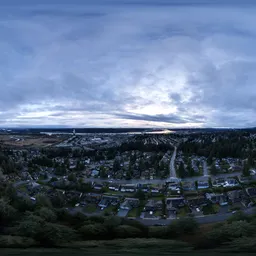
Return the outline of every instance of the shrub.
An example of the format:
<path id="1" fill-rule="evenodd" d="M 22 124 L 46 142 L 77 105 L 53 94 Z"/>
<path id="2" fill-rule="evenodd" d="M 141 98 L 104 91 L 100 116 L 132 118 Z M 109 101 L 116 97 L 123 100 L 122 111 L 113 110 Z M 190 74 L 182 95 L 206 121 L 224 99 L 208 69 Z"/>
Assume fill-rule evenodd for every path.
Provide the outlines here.
<path id="1" fill-rule="evenodd" d="M 42 231 L 43 227 L 45 224 L 45 222 L 41 217 L 30 214 L 29 214 L 25 216 L 25 217 L 20 223 L 17 228 L 17 233 L 18 235 L 28 237 L 33 238 L 37 240 L 40 240 L 40 238 Z"/>
<path id="2" fill-rule="evenodd" d="M 39 209 L 36 213 L 38 215 L 43 219 L 46 221 L 51 222 L 55 222 L 57 218 L 56 214 L 50 209 L 45 207 L 43 207 Z"/>
<path id="3" fill-rule="evenodd" d="M 16 212 L 15 208 L 8 204 L 8 202 L 7 202 L 2 199 L 0 199 L 0 222 L 3 222 L 3 224 L 7 223 L 7 221 L 10 221 L 16 218 Z"/>
<path id="4" fill-rule="evenodd" d="M 249 223 L 245 221 L 235 221 L 237 222 L 233 222 L 230 224 L 226 224 L 221 227 L 215 228 L 210 232 L 208 233 L 207 238 L 211 241 L 216 245 L 231 241 L 232 241 L 237 238 L 250 236 L 256 233 L 255 227 Z"/>
<path id="5" fill-rule="evenodd" d="M 109 238 L 108 234 L 108 230 L 107 229 L 104 225 L 100 224 L 90 224 L 88 225 L 84 225 L 84 226 L 80 228 L 79 232 L 81 233 L 84 238 L 89 239 L 107 239 Z"/>
<path id="6" fill-rule="evenodd" d="M 167 230 L 168 236 L 173 237 L 184 234 L 193 234 L 198 228 L 198 224 L 194 218 L 190 217 L 188 218 L 183 218 L 172 221 L 172 223 L 168 226 Z"/>
<path id="7" fill-rule="evenodd" d="M 34 239 L 25 237 L 15 236 L 0 236 L 0 247 L 3 248 L 26 248 L 37 245 L 36 241 Z"/>
<path id="8" fill-rule="evenodd" d="M 155 226 L 157 227 L 152 226 L 154 227 L 150 227 L 148 231 L 148 237 L 151 238 L 165 238 L 167 235 L 167 228 L 165 227 Z"/>
<path id="9" fill-rule="evenodd" d="M 41 236 L 40 238 L 40 242 L 45 245 L 57 245 L 68 242 L 73 241 L 77 238 L 77 234 L 76 233 L 73 229 L 63 225 L 50 223 L 46 223 L 44 227 L 43 226 Z"/>
<path id="10" fill-rule="evenodd" d="M 247 221 L 251 218 L 250 217 L 246 215 L 243 211 L 238 211 L 232 215 L 227 221 L 229 222 L 227 223 L 231 223 L 233 222 L 242 220 Z"/>
<path id="11" fill-rule="evenodd" d="M 115 238 L 129 238 L 142 237 L 143 235 L 142 231 L 139 229 L 131 226 L 125 225 L 121 225 L 119 226 L 114 228 L 114 230 L 113 230 Z"/>

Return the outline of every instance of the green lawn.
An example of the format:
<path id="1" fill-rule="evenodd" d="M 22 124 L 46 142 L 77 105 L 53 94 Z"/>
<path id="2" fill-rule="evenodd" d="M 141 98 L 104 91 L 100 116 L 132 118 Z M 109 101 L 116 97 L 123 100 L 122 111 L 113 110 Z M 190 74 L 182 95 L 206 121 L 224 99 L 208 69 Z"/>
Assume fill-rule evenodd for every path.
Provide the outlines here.
<path id="1" fill-rule="evenodd" d="M 84 208 L 84 212 L 88 213 L 92 213 L 96 211 L 97 210 L 97 206 L 94 204 L 90 204 L 88 205 Z"/>
<path id="2" fill-rule="evenodd" d="M 129 217 L 133 217 L 136 218 L 137 216 L 137 210 L 139 209 L 136 208 L 134 208 L 129 211 L 127 216 Z"/>
<path id="3" fill-rule="evenodd" d="M 163 212 L 158 210 L 158 212 L 157 210 L 154 214 L 154 216 L 160 217 L 158 216 L 162 216 Z"/>
<path id="4" fill-rule="evenodd" d="M 165 197 L 163 195 L 159 195 L 157 196 L 152 196 L 147 199 L 151 200 L 150 199 L 158 201 L 163 199 Z"/>
<path id="5" fill-rule="evenodd" d="M 215 204 L 210 204 L 212 205 L 207 205 L 202 208 L 203 214 L 206 215 L 215 214 L 219 212 L 219 205 Z"/>
<path id="6" fill-rule="evenodd" d="M 105 208 L 103 212 L 106 213 L 113 213 L 114 212 L 115 214 L 116 210 L 116 206 L 111 205 L 109 206 L 106 208 Z"/>
<path id="7" fill-rule="evenodd" d="M 178 214 L 177 213 L 178 217 L 185 217 L 189 214 L 187 213 L 190 213 L 190 211 L 188 207 L 187 206 L 183 206 L 185 207 L 180 208 Z"/>

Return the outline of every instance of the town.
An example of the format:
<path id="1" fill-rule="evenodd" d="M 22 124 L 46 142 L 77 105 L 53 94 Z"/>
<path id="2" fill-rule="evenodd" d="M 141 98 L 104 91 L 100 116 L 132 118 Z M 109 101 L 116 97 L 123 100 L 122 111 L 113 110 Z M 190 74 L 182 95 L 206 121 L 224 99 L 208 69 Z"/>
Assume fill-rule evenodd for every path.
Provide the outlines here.
<path id="1" fill-rule="evenodd" d="M 223 216 L 228 216 L 237 211 L 247 211 L 255 205 L 256 199 L 256 152 L 255 148 L 256 134 L 250 131 L 178 131 L 174 132 L 168 131 L 144 133 L 97 133 L 79 134 L 74 130 L 67 134 L 53 133 L 25 134 L 15 134 L 11 131 L 2 131 L 0 138 L 1 144 L 0 167 L 0 182 L 14 188 L 19 197 L 35 203 L 38 199 L 43 197 L 50 201 L 55 208 L 64 208 L 72 214 L 80 213 L 89 216 L 117 216 L 140 221 L 147 225 L 166 225 L 170 220 L 188 216 L 194 217 L 203 222 L 216 222 Z"/>

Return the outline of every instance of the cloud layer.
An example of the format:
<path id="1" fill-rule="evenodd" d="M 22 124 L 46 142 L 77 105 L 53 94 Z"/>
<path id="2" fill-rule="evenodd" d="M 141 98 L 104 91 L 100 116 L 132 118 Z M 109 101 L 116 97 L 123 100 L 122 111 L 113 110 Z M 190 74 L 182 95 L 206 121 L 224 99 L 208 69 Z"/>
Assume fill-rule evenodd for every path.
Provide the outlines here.
<path id="1" fill-rule="evenodd" d="M 93 127 L 147 127 L 237 127 L 256 126 L 256 72 L 256 37 L 255 16 L 256 6 L 198 4 L 198 1 L 180 4 L 164 5 L 164 1 L 141 1 L 138 5 L 122 1 L 116 2 L 108 0 L 104 5 L 96 1 L 87 4 L 59 5 L 52 4 L 36 5 L 28 4 L 21 7 L 14 4 L 0 9 L 0 81 L 1 85 L 0 102 L 0 126 L 11 127 L 16 126 L 47 125 Z"/>

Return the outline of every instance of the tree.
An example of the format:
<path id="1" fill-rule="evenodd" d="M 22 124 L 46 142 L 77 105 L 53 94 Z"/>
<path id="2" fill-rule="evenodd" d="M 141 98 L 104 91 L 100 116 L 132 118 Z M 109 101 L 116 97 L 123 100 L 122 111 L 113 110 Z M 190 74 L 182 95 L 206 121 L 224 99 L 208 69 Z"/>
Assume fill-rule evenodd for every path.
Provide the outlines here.
<path id="1" fill-rule="evenodd" d="M 213 242 L 216 246 L 241 237 L 249 237 L 255 234 L 255 227 L 249 223 L 245 221 L 236 221 L 229 224 L 225 224 L 220 227 L 216 228 L 215 227 L 212 231 L 208 233 L 207 238 L 208 239 Z"/>
<path id="2" fill-rule="evenodd" d="M 247 160 L 245 164 L 244 162 L 243 170 L 244 171 L 242 171 L 244 176 L 250 176 L 250 166 Z"/>
<path id="3" fill-rule="evenodd" d="M 139 229 L 131 226 L 125 225 L 121 225 L 116 227 L 115 227 L 113 231 L 114 233 L 115 238 L 131 238 L 142 237 L 142 231 Z"/>
<path id="4" fill-rule="evenodd" d="M 132 178 L 131 172 L 127 171 L 126 174 L 125 179 L 127 180 L 131 180 Z"/>
<path id="5" fill-rule="evenodd" d="M 37 216 L 38 215 L 44 220 L 48 222 L 55 222 L 57 218 L 56 214 L 53 212 L 54 211 L 46 207 L 43 207 L 41 208 L 40 209 L 36 211 Z"/>
<path id="6" fill-rule="evenodd" d="M 33 211 L 35 207 L 35 205 L 32 201 L 28 195 L 24 195 L 26 196 L 18 197 L 14 200 L 12 204 L 15 209 L 16 209 L 20 212 Z"/>
<path id="7" fill-rule="evenodd" d="M 55 177 L 52 177 L 50 180 L 51 184 L 53 182 L 55 182 L 59 180 Z"/>
<path id="8" fill-rule="evenodd" d="M 64 244 L 71 241 L 75 241 L 77 237 L 77 235 L 76 231 L 71 228 L 64 225 L 57 224 L 51 223 L 47 223 L 43 226 L 42 231 L 40 238 L 40 242 L 44 245 L 57 245 Z"/>
<path id="9" fill-rule="evenodd" d="M 63 164 L 60 166 L 56 167 L 54 172 L 55 174 L 56 175 L 61 176 L 66 175 L 67 171 L 66 172 L 66 168 L 64 164 Z"/>
<path id="10" fill-rule="evenodd" d="M 104 166 L 101 166 L 100 169 L 100 177 L 104 179 L 108 177 L 106 170 Z"/>
<path id="11" fill-rule="evenodd" d="M 186 174 L 185 167 L 184 168 L 184 164 L 185 163 L 181 162 L 178 168 L 177 173 L 180 178 L 185 178 Z"/>
<path id="12" fill-rule="evenodd" d="M 210 176 L 208 179 L 209 187 L 212 188 L 212 180 Z"/>
<path id="13" fill-rule="evenodd" d="M 217 168 L 216 167 L 215 162 L 213 162 L 210 169 L 212 175 L 216 175 L 218 172 Z"/>
<path id="14" fill-rule="evenodd" d="M 251 218 L 242 211 L 239 211 L 235 212 L 228 220 L 227 219 L 228 223 L 230 223 L 238 221 L 247 221 Z"/>
<path id="15" fill-rule="evenodd" d="M 3 200 L 5 199 L 0 199 L 0 224 L 2 221 L 2 224 L 7 224 L 8 222 L 9 221 L 14 220 L 16 217 L 16 212 L 15 208 L 8 204 L 10 203 L 7 202 Z"/>
<path id="16" fill-rule="evenodd" d="M 59 191 L 58 191 L 53 195 L 55 196 L 51 197 L 51 202 L 53 206 L 57 208 L 61 208 L 64 207 L 65 203 L 65 198 L 63 194 Z"/>
<path id="17" fill-rule="evenodd" d="M 198 181 L 195 181 L 195 187 L 197 191 L 198 188 Z"/>
<path id="18" fill-rule="evenodd" d="M 194 170 L 191 163 L 191 162 L 190 158 L 188 161 L 187 169 L 188 175 L 191 176 L 189 177 L 194 176 Z"/>
<path id="19" fill-rule="evenodd" d="M 52 208 L 52 204 L 50 200 L 46 195 L 42 194 L 37 194 L 36 197 L 36 206 L 40 208 L 41 207 L 45 207 Z"/>
<path id="20" fill-rule="evenodd" d="M 115 159 L 113 163 L 113 172 L 115 173 L 119 171 L 120 169 L 120 164 L 119 160 Z"/>
<path id="21" fill-rule="evenodd" d="M 8 197 L 8 199 L 11 203 L 17 199 L 17 191 L 12 185 L 8 184 L 5 190 L 5 195 L 7 199 Z"/>
<path id="22" fill-rule="evenodd" d="M 197 230 L 199 226 L 195 219 L 191 217 L 187 218 L 183 218 L 174 220 L 168 227 L 167 229 L 168 229 L 167 231 L 169 235 L 169 236 L 174 237 L 178 235 L 188 234 L 192 234 Z"/>
<path id="23" fill-rule="evenodd" d="M 68 180 L 72 182 L 76 182 L 77 181 L 75 173 L 72 173 L 68 175 Z"/>
<path id="24" fill-rule="evenodd" d="M 139 190 L 135 193 L 135 197 L 139 199 L 140 200 L 145 200 L 145 194 L 141 189 L 137 189 Z"/>
<path id="25" fill-rule="evenodd" d="M 79 231 L 82 235 L 84 238 L 89 239 L 106 239 L 108 236 L 108 232 L 107 227 L 101 224 L 88 224 L 90 225 L 85 225 L 81 227 Z"/>

